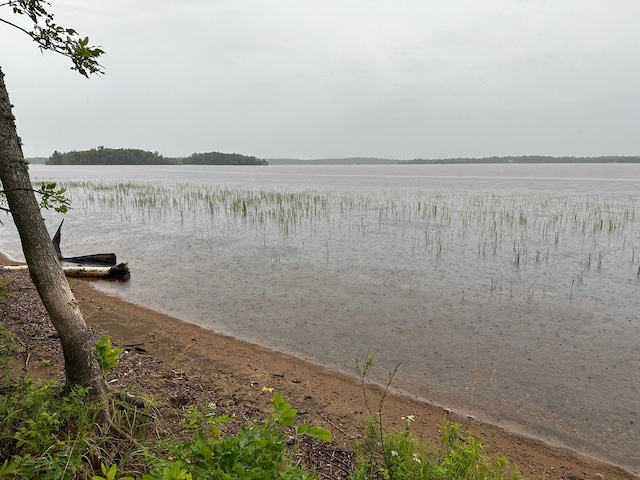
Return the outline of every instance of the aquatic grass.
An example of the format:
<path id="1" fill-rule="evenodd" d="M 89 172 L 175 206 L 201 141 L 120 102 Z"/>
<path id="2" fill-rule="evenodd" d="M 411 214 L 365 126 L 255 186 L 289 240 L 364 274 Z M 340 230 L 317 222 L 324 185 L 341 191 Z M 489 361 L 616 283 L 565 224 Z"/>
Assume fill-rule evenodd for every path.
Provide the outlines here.
<path id="1" fill-rule="evenodd" d="M 562 269 L 566 275 L 583 281 L 592 259 L 603 272 L 608 264 L 618 263 L 629 239 L 638 237 L 639 225 L 636 221 L 637 196 L 602 196 L 432 192 L 423 191 L 383 190 L 371 193 L 268 187 L 251 187 L 193 183 L 173 183 L 94 180 L 60 182 L 67 190 L 73 208 L 85 215 L 101 215 L 153 229 L 162 226 L 164 232 L 182 232 L 201 239 L 203 247 L 210 250 L 217 235 L 231 236 L 252 230 L 257 243 L 263 247 L 278 245 L 297 245 L 315 250 L 324 263 L 341 260 L 341 250 L 379 243 L 386 253 L 394 253 L 400 258 L 410 258 L 412 262 L 457 261 L 461 258 L 475 258 L 494 269 L 488 271 L 486 280 L 515 265 L 520 271 L 532 273 L 530 269 Z M 530 280 L 517 284 L 524 299 L 529 298 Z M 638 264 L 632 244 L 631 264 Z M 327 250 L 327 238 L 332 238 L 331 256 Z M 587 268 L 579 267 L 587 257 Z"/>

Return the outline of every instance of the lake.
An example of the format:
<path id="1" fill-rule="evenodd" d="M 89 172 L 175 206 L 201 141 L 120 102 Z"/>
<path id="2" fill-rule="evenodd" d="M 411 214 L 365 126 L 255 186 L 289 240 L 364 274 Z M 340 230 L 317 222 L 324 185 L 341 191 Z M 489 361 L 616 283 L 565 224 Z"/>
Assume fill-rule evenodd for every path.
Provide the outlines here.
<path id="1" fill-rule="evenodd" d="M 413 395 L 505 427 L 572 448 L 640 472 L 640 261 L 640 165 L 634 164 L 264 166 L 256 167 L 202 166 L 103 167 L 99 166 L 30 166 L 33 180 L 56 180 L 68 186 L 72 208 L 65 217 L 61 246 L 66 256 L 114 251 L 131 266 L 132 278 L 128 283 L 99 283 L 99 289 L 210 329 L 272 348 L 345 372 L 355 373 L 355 359 L 364 359 L 368 352 L 376 358 L 375 380 L 384 381 L 388 371 L 401 364 L 393 385 Z M 8 216 L 0 230 L 0 250 L 16 260 L 22 259 L 17 234 Z M 63 216 L 49 212 L 45 214 L 52 235 Z"/>

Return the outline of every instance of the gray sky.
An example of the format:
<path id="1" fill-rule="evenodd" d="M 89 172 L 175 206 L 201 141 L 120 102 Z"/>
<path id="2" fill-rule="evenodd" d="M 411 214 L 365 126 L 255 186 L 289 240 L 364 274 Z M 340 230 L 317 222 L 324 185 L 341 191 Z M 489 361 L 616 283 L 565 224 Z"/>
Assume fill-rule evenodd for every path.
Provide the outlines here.
<path id="1" fill-rule="evenodd" d="M 534 154 L 559 156 L 640 155 L 640 0 L 125 0 L 51 0 L 58 24 L 74 28 L 108 52 L 101 62 L 107 74 L 87 80 L 69 69 L 70 60 L 51 53 L 41 53 L 26 35 L 0 24 L 0 58 L 26 156 L 49 156 L 53 151 L 84 150 L 101 145 L 114 148 L 140 148 L 178 157 L 205 151 L 235 152 L 264 158 L 283 157 L 312 158 L 368 156 L 402 159 Z M 14 15 L 0 7 L 0 16 L 9 20 Z"/>

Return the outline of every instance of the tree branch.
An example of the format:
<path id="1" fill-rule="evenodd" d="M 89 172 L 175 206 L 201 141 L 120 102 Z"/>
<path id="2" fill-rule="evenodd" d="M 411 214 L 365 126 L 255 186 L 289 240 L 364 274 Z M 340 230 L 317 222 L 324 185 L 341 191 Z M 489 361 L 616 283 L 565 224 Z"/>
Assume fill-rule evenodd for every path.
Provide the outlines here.
<path id="1" fill-rule="evenodd" d="M 14 15 L 26 15 L 33 24 L 31 29 L 24 28 L 10 21 L 0 18 L 0 22 L 15 28 L 30 36 L 33 41 L 37 43 L 40 49 L 52 51 L 71 59 L 73 64 L 72 69 L 87 77 L 91 74 L 98 74 L 103 73 L 102 67 L 98 62 L 98 58 L 105 53 L 101 48 L 89 45 L 88 37 L 82 38 L 73 28 L 64 28 L 56 24 L 54 20 L 54 15 L 45 9 L 51 5 L 44 0 L 10 0 L 0 3 L 0 7 L 12 7 Z"/>
<path id="2" fill-rule="evenodd" d="M 33 33 L 15 24 L 4 19 L 0 18 L 0 22 L 4 23 L 17 29 L 21 31 L 26 34 L 34 40 L 35 40 Z M 0 7 L 4 6 L 5 5 L 0 5 Z"/>
<path id="3" fill-rule="evenodd" d="M 6 194 L 7 192 L 20 191 L 29 191 L 40 194 L 43 196 L 49 197 L 60 198 L 61 203 L 70 204 L 68 200 L 61 196 L 54 193 L 45 192 L 41 190 L 37 190 L 32 188 L 14 188 L 16 189 L 0 190 L 0 194 Z"/>
<path id="4" fill-rule="evenodd" d="M 31 188 L 15 188 L 17 189 L 0 190 L 0 194 L 6 194 L 6 192 L 21 191 L 29 191 L 38 194 L 47 199 L 52 199 L 55 205 L 53 205 L 46 201 L 41 202 L 40 206 L 46 209 L 52 208 L 56 211 L 63 213 L 66 213 L 67 209 L 67 205 L 71 205 L 70 201 L 67 199 L 60 193 L 53 191 L 49 191 L 42 189 L 38 190 Z M 3 210 L 9 213 L 13 213 L 11 210 L 0 207 L 0 210 Z M 55 206 L 56 203 L 62 206 Z M 53 188 L 55 188 L 54 184 Z"/>

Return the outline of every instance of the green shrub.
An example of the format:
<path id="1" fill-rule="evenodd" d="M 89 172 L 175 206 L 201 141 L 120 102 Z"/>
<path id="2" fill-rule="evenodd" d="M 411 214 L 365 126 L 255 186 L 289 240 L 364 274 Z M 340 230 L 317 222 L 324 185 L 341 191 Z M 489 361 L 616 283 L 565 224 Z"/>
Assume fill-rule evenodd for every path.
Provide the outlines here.
<path id="1" fill-rule="evenodd" d="M 0 396 L 0 460 L 0 478 L 41 479 L 71 479 L 120 480 L 133 479 L 120 472 L 135 471 L 138 478 L 145 480 L 232 479 L 312 479 L 316 477 L 302 466 L 294 464 L 295 449 L 300 435 L 310 435 L 329 441 L 331 436 L 325 429 L 295 422 L 297 411 L 278 394 L 274 393 L 272 401 L 273 415 L 259 425 L 244 425 L 236 435 L 225 434 L 226 425 L 233 419 L 225 415 L 217 415 L 213 404 L 202 407 L 189 407 L 182 421 L 182 433 L 189 437 L 189 441 L 168 440 L 150 447 L 152 426 L 157 413 L 152 406 L 140 408 L 111 395 L 108 405 L 87 402 L 88 388 L 76 388 L 67 393 L 60 382 L 51 381 L 38 384 L 27 377 L 6 394 Z M 116 358 L 109 343 L 103 342 L 105 358 Z M 101 465 L 102 475 L 95 475 L 96 465 Z M 132 460 L 137 462 L 132 470 Z"/>
<path id="2" fill-rule="evenodd" d="M 190 408 L 185 418 L 185 427 L 191 434 L 191 439 L 187 442 L 172 445 L 166 457 L 174 461 L 160 460 L 154 470 L 143 478 L 147 480 L 164 480 L 168 478 L 188 478 L 188 474 L 198 479 L 282 479 L 299 480 L 317 478 L 302 467 L 293 464 L 292 458 L 293 452 L 286 447 L 289 442 L 295 444 L 298 437 L 304 433 L 330 442 L 330 433 L 319 427 L 313 427 L 306 424 L 295 425 L 296 411 L 278 393 L 274 393 L 271 404 L 274 411 L 273 415 L 261 425 L 253 426 L 244 426 L 235 435 L 224 435 L 224 429 L 230 418 L 226 416 L 215 416 L 214 406 L 204 409 Z M 165 476 L 171 471 L 182 476 L 174 477 Z"/>
<path id="3" fill-rule="evenodd" d="M 100 410 L 85 403 L 89 388 L 76 388 L 67 394 L 63 394 L 63 386 L 58 382 L 47 382 L 37 385 L 28 377 L 13 391 L 6 395 L 0 397 L 0 417 L 3 427 L 0 433 L 0 458 L 12 460 L 5 462 L 0 471 L 17 471 L 19 478 L 73 479 L 77 477 L 91 450 L 92 440 L 95 434 L 95 420 Z"/>

